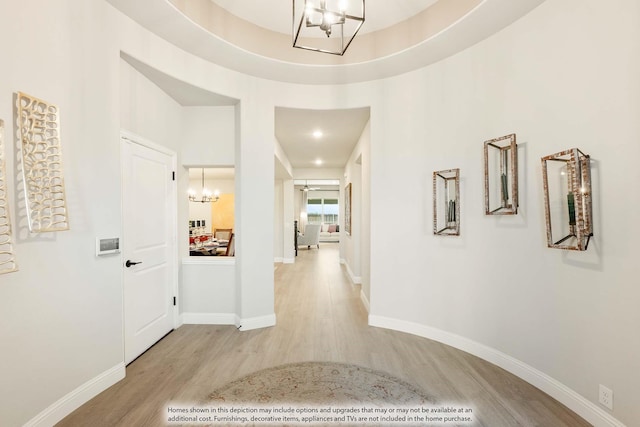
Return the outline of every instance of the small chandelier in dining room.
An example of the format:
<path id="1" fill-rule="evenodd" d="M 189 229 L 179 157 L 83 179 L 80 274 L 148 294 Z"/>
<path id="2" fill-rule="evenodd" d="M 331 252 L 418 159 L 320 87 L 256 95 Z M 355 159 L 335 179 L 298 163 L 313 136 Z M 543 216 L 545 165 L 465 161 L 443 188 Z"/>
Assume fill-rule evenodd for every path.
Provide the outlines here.
<path id="1" fill-rule="evenodd" d="M 365 20 L 365 0 L 293 0 L 293 47 L 342 56 L 346 51 L 360 29 Z"/>
<path id="2" fill-rule="evenodd" d="M 216 203 L 219 199 L 219 192 L 216 190 L 213 194 L 205 188 L 204 183 L 204 168 L 202 168 L 202 187 L 200 200 L 196 198 L 196 193 L 191 187 L 188 191 L 188 197 L 190 202 L 209 203 Z"/>

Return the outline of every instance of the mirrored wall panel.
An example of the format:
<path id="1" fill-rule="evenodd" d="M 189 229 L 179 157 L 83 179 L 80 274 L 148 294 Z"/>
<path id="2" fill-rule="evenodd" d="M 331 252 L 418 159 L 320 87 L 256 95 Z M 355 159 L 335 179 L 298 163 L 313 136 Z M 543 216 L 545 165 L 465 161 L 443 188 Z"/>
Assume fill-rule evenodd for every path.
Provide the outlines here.
<path id="1" fill-rule="evenodd" d="M 545 208 L 546 228 L 548 247 L 553 248 L 583 251 L 587 249 L 590 239 L 593 235 L 590 157 L 578 149 L 574 148 L 541 158 L 542 168 Z"/>
<path id="2" fill-rule="evenodd" d="M 447 170 L 437 171 L 433 173 L 433 207 L 434 211 L 433 226 L 434 235 L 457 236 L 460 234 L 460 200 L 459 177 L 459 169 L 451 169 Z"/>

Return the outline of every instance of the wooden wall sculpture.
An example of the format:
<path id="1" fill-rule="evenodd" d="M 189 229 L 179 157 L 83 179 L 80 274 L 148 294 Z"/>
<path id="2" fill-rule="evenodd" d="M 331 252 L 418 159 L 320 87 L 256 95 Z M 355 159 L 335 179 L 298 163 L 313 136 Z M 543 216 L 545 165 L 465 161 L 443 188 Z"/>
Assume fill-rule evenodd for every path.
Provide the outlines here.
<path id="1" fill-rule="evenodd" d="M 11 227 L 10 210 L 8 203 L 7 194 L 6 169 L 4 139 L 4 122 L 0 119 L 0 274 L 17 271 L 18 269 L 15 259 L 15 255 L 13 249 L 13 239 Z"/>
<path id="2" fill-rule="evenodd" d="M 47 232 L 68 230 L 69 226 L 63 174 L 59 116 L 59 107 L 18 91 L 17 98 L 17 125 L 22 157 L 22 170 L 24 183 L 26 206 L 30 232 Z"/>

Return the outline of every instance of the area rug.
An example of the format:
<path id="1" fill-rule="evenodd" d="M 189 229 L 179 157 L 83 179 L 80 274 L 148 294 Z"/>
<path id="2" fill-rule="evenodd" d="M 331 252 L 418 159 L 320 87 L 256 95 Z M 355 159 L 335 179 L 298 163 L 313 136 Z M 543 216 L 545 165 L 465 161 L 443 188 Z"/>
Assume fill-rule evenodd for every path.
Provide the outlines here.
<path id="1" fill-rule="evenodd" d="M 417 387 L 386 373 L 355 365 L 329 362 L 305 362 L 278 366 L 259 371 L 227 384 L 211 393 L 208 398 L 210 402 L 229 404 L 235 403 L 269 405 L 279 404 L 334 405 L 345 405 L 364 404 L 376 406 L 414 406 L 431 405 L 435 403 L 435 399 Z"/>

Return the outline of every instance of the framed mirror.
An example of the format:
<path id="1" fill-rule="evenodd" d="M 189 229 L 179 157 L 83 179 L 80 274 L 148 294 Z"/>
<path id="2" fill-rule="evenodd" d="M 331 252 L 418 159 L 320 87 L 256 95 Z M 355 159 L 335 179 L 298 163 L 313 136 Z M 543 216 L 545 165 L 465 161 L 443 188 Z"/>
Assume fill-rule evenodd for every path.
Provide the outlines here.
<path id="1" fill-rule="evenodd" d="M 433 226 L 433 231 L 435 235 L 451 236 L 458 236 L 460 233 L 460 206 L 459 169 L 451 169 L 447 170 L 437 171 L 433 173 L 433 207 L 434 211 Z"/>
<path id="2" fill-rule="evenodd" d="M 576 148 L 574 148 L 541 158 L 545 208 L 546 230 L 548 247 L 552 248 L 583 251 L 587 249 L 589 241 L 593 234 L 590 157 Z"/>
<path id="3" fill-rule="evenodd" d="M 516 134 L 510 134 L 484 142 L 484 148 L 485 198 L 485 215 L 513 215 L 517 214 L 518 206 L 518 186 L 517 153 Z"/>

